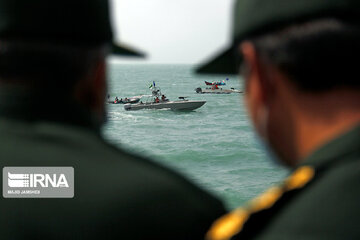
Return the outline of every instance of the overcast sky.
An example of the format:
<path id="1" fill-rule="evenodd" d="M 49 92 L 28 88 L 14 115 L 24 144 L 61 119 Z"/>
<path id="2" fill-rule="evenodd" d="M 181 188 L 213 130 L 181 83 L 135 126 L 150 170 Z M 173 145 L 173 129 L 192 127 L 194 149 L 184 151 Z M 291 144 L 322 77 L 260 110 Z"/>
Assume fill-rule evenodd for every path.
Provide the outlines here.
<path id="1" fill-rule="evenodd" d="M 145 62 L 152 63 L 199 63 L 226 46 L 229 42 L 230 36 L 231 8 L 233 0 L 112 0 L 113 10 L 113 22 L 116 33 L 116 38 L 122 42 L 140 49 L 146 52 L 148 56 Z"/>

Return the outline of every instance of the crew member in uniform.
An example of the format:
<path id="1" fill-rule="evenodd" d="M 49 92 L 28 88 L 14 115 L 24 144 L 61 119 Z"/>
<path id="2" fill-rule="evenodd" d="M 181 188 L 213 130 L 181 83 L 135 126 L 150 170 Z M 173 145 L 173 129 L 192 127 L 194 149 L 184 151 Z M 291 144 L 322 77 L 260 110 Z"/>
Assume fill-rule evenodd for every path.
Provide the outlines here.
<path id="1" fill-rule="evenodd" d="M 60 167 L 74 167 L 74 198 L 0 198 L 0 240 L 36 239 L 202 239 L 212 222 L 225 212 L 221 203 L 215 198 L 176 173 L 150 160 L 126 152 L 113 146 L 104 140 L 100 130 L 106 114 L 104 105 L 107 91 L 105 57 L 111 52 L 123 55 L 139 55 L 129 49 L 111 43 L 112 39 L 107 0 L 63 0 L 59 1 L 39 0 L 0 0 L 0 168 L 21 166 Z M 7 174 L 0 179 L 7 179 Z"/>
<path id="2" fill-rule="evenodd" d="M 229 239 L 265 239 L 269 240 L 326 239 L 360 239 L 360 163 L 360 91 L 359 68 L 360 44 L 360 2 L 356 0 L 237 0 L 235 7 L 232 45 L 223 53 L 198 69 L 199 73 L 241 74 L 244 80 L 246 106 L 253 124 L 259 136 L 278 161 L 292 169 L 292 174 L 282 183 L 270 189 L 244 206 L 233 211 L 214 222 L 207 234 L 208 240 Z"/>

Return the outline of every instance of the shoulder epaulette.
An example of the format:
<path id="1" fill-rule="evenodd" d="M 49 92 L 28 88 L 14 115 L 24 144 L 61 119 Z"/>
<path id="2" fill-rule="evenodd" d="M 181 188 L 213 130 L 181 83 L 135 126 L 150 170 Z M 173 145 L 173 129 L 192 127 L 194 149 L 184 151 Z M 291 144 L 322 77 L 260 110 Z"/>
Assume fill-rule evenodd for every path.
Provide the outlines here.
<path id="1" fill-rule="evenodd" d="M 263 210 L 271 208 L 282 196 L 286 192 L 302 188 L 309 182 L 314 178 L 315 172 L 314 168 L 308 166 L 304 166 L 297 169 L 280 185 L 269 189 L 261 195 L 250 201 L 248 205 L 244 207 L 238 208 L 216 220 L 208 232 L 206 236 L 206 240 L 225 240 L 229 239 L 241 231 L 245 223 L 249 218 L 252 214 Z"/>

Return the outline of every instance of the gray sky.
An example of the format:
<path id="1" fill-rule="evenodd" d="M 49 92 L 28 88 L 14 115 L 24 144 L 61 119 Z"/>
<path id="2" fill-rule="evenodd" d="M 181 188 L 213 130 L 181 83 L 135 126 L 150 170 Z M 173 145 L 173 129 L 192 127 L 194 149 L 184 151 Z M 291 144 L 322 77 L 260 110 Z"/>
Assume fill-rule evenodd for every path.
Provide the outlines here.
<path id="1" fill-rule="evenodd" d="M 230 28 L 232 0 L 112 0 L 113 10 L 113 22 L 116 33 L 116 38 L 120 41 L 145 51 L 148 55 L 146 60 L 134 62 L 149 63 L 200 63 L 216 52 L 225 47 L 229 41 L 230 37 Z M 117 58 L 110 61 L 121 62 L 133 62 Z"/>

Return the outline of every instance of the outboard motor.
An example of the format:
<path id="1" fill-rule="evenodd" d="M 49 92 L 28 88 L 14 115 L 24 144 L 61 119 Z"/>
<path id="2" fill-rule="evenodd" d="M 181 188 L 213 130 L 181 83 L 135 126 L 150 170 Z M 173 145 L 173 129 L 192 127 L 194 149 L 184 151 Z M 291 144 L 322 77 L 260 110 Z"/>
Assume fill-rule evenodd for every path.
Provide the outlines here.
<path id="1" fill-rule="evenodd" d="M 202 93 L 202 89 L 199 87 L 195 89 L 196 93 Z"/>

